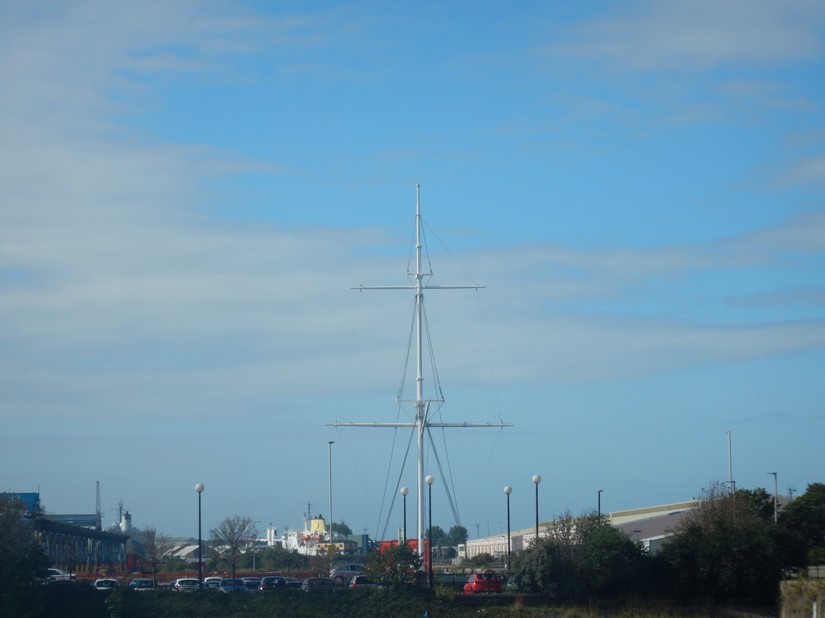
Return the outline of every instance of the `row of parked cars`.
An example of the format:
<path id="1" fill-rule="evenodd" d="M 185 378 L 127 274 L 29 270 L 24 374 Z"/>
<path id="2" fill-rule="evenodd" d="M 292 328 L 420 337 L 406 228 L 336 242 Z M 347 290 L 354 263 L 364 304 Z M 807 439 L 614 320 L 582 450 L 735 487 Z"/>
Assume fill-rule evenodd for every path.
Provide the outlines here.
<path id="1" fill-rule="evenodd" d="M 347 564 L 333 568 L 328 577 L 312 577 L 301 580 L 284 576 L 245 577 L 239 578 L 206 577 L 203 581 L 203 589 L 214 589 L 224 593 L 250 593 L 274 590 L 299 589 L 308 592 L 330 592 L 345 585 L 350 588 L 364 588 L 381 587 L 376 583 L 372 582 L 359 564 Z M 502 583 L 496 573 L 490 570 L 472 573 L 463 588 L 464 594 L 493 593 L 502 593 Z M 189 592 L 198 591 L 201 587 L 198 578 L 177 578 L 161 587 L 180 592 Z M 94 588 L 101 591 L 111 591 L 120 585 L 118 580 L 113 578 L 99 578 L 93 584 Z M 137 578 L 130 581 L 129 588 L 139 591 L 155 589 L 154 580 L 147 578 Z M 49 577 L 50 581 L 74 581 L 74 576 L 56 569 L 50 569 Z"/>
<path id="2" fill-rule="evenodd" d="M 212 576 L 204 578 L 203 589 L 214 590 L 225 593 L 250 593 L 274 590 L 297 589 L 308 591 L 318 591 L 326 588 L 325 582 L 329 582 L 329 588 L 332 589 L 332 581 L 325 578 L 318 578 L 298 579 L 282 576 L 244 577 L 240 578 L 225 578 Z M 192 592 L 200 589 L 198 578 L 180 578 L 159 586 L 159 587 L 180 592 Z M 152 580 L 147 578 L 137 578 L 130 582 L 129 587 L 135 590 L 150 590 L 155 588 Z M 104 580 L 113 582 L 117 586 L 117 580 Z"/>

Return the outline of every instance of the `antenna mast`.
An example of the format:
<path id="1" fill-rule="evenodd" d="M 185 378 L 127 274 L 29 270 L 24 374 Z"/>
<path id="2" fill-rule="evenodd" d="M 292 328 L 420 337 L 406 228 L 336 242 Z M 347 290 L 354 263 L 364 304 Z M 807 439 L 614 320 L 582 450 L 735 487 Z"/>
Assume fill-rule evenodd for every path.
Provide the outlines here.
<path id="1" fill-rule="evenodd" d="M 96 529 L 101 531 L 102 527 L 102 517 L 101 500 L 100 483 L 98 480 L 96 483 Z"/>
<path id="2" fill-rule="evenodd" d="M 424 556 L 424 507 L 425 485 L 424 456 L 424 434 L 430 427 L 443 428 L 468 428 L 491 427 L 500 428 L 513 426 L 505 423 L 434 423 L 429 420 L 429 412 L 430 402 L 443 403 L 443 399 L 424 399 L 423 359 L 424 355 L 424 321 L 423 317 L 424 299 L 424 290 L 449 289 L 480 289 L 486 286 L 474 285 L 429 285 L 424 281 L 432 276 L 432 272 L 422 272 L 422 222 L 420 204 L 420 185 L 416 185 L 416 270 L 412 284 L 400 286 L 360 286 L 351 288 L 358 290 L 415 290 L 416 376 L 415 422 L 404 422 L 337 422 L 326 425 L 337 427 L 414 427 L 416 431 L 418 451 L 417 462 L 417 551 L 420 556 Z"/>

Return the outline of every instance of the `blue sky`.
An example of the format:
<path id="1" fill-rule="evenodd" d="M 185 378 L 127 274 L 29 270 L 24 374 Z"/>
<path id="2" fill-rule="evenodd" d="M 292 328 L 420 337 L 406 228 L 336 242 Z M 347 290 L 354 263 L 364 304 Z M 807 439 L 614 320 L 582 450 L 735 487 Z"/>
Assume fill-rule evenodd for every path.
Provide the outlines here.
<path id="1" fill-rule="evenodd" d="M 821 481 L 825 399 L 825 6 L 816 1 L 493 3 L 278 2 L 2 3 L 0 10 L 0 380 L 0 490 L 39 491 L 52 512 L 93 512 L 98 480 L 106 524 L 120 501 L 132 512 L 134 524 L 176 535 L 196 534 L 194 483 L 202 482 L 206 530 L 228 515 L 249 514 L 265 525 L 300 527 L 308 501 L 314 513 L 328 512 L 328 440 L 333 440 L 334 519 L 376 536 L 393 536 L 402 519 L 399 505 L 386 517 L 396 483 L 414 486 L 414 466 L 399 470 L 407 436 L 387 430 L 330 428 L 332 420 L 393 421 L 413 302 L 406 292 L 357 292 L 353 285 L 405 284 L 419 183 L 434 284 L 482 284 L 482 291 L 432 292 L 426 301 L 445 404 L 442 421 L 512 422 L 512 429 L 451 431 L 433 437 L 449 449 L 450 478 L 434 485 L 434 520 L 446 529 L 455 524 L 441 487 L 452 484 L 461 521 L 471 532 L 500 532 L 505 516 L 503 486 L 511 484 L 513 527 L 533 525 L 533 474 L 541 473 L 541 518 L 595 508 L 599 488 L 606 511 L 691 499 L 711 482 L 728 480 L 728 431 L 737 486 L 772 488 L 775 470 L 782 494 Z"/>

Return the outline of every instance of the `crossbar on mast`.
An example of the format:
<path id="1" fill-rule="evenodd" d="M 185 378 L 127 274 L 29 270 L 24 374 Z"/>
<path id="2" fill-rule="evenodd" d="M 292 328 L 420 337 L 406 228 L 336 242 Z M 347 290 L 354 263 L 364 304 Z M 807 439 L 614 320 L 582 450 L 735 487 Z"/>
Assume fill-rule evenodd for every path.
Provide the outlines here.
<path id="1" fill-rule="evenodd" d="M 409 285 L 368 286 L 363 285 L 351 288 L 359 290 L 415 290 L 416 358 L 416 397 L 414 401 L 416 410 L 415 422 L 394 423 L 372 422 L 335 422 L 326 425 L 337 427 L 387 427 L 391 428 L 412 427 L 417 428 L 418 450 L 417 473 L 417 528 L 418 552 L 420 556 L 424 556 L 424 497 L 425 493 L 424 454 L 424 434 L 427 428 L 500 428 L 513 426 L 505 423 L 433 423 L 428 420 L 429 404 L 437 400 L 424 400 L 423 378 L 423 306 L 424 290 L 465 289 L 480 289 L 486 287 L 478 285 L 427 285 L 423 278 L 432 276 L 432 272 L 426 273 L 422 272 L 422 228 L 420 204 L 420 185 L 416 185 L 416 270 L 413 283 Z"/>

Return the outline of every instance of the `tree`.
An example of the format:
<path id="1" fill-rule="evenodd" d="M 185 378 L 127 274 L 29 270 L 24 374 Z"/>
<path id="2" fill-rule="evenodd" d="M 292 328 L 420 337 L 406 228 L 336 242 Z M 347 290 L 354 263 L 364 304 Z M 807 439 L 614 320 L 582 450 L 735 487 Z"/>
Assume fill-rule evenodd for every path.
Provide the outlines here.
<path id="1" fill-rule="evenodd" d="M 441 527 L 435 525 L 431 527 L 431 530 L 428 529 L 425 534 L 425 538 L 430 539 L 433 547 L 445 545 L 446 544 L 447 535 Z"/>
<path id="2" fill-rule="evenodd" d="M 782 511 L 780 515 L 780 524 L 783 530 L 788 536 L 793 547 L 793 553 L 790 559 L 791 566 L 804 567 L 810 565 L 825 564 L 825 484 L 821 483 L 808 484 L 806 492 L 788 504 Z"/>
<path id="3" fill-rule="evenodd" d="M 0 583 L 0 615 L 23 615 L 27 613 L 24 608 L 31 610 L 31 597 L 39 582 L 46 576 L 49 562 L 34 538 L 33 521 L 23 502 L 11 496 L 0 494 Z"/>
<path id="4" fill-rule="evenodd" d="M 417 572 L 421 569 L 421 560 L 416 551 L 407 544 L 387 547 L 379 551 L 370 552 L 367 556 L 365 564 L 365 573 L 375 581 L 391 587 L 415 584 Z"/>
<path id="5" fill-rule="evenodd" d="M 734 494 L 734 500 L 738 501 L 742 500 L 746 502 L 748 512 L 767 521 L 773 521 L 774 511 L 773 496 L 768 493 L 766 489 L 762 488 L 758 488 L 754 490 L 742 489 L 737 489 Z"/>
<path id="6" fill-rule="evenodd" d="M 715 483 L 702 492 L 700 505 L 690 513 L 664 546 L 658 559 L 667 572 L 672 594 L 681 599 L 709 599 L 719 601 L 771 602 L 775 600 L 783 567 L 779 542 L 780 537 L 772 518 L 767 519 L 757 495 L 725 491 L 720 483 Z"/>
<path id="7" fill-rule="evenodd" d="M 297 550 L 289 550 L 279 545 L 262 549 L 259 554 L 259 562 L 260 566 L 263 571 L 284 571 L 288 573 L 295 570 L 306 570 L 309 563 L 308 557 L 299 553 Z"/>
<path id="8" fill-rule="evenodd" d="M 220 522 L 217 527 L 211 530 L 212 541 L 210 546 L 220 559 L 231 568 L 233 580 L 236 576 L 237 567 L 240 556 L 246 551 L 250 549 L 257 537 L 258 533 L 254 520 L 248 516 L 235 515 L 226 518 Z"/>
<path id="9" fill-rule="evenodd" d="M 466 528 L 460 525 L 452 526 L 446 536 L 445 544 L 454 547 L 463 544 L 465 544 L 468 538 L 468 532 Z"/>
<path id="10" fill-rule="evenodd" d="M 141 557 L 145 565 L 151 569 L 154 584 L 157 585 L 156 576 L 161 566 L 166 559 L 166 555 L 174 546 L 172 539 L 165 535 L 158 533 L 154 527 L 148 527 L 143 532 Z"/>
<path id="11" fill-rule="evenodd" d="M 352 535 L 352 531 L 350 527 L 345 523 L 341 522 L 342 523 L 332 523 L 330 527 L 331 532 L 340 536 L 348 536 Z"/>
<path id="12" fill-rule="evenodd" d="M 646 592 L 643 585 L 648 580 L 645 576 L 649 562 L 648 557 L 641 545 L 633 541 L 625 534 L 611 525 L 608 521 L 596 514 L 579 518 L 577 528 L 581 546 L 578 563 L 579 574 L 584 586 L 583 594 L 589 599 L 602 600 L 620 600 L 625 597 Z"/>
<path id="13" fill-rule="evenodd" d="M 568 511 L 559 516 L 555 524 L 548 528 L 547 535 L 527 550 L 514 556 L 513 574 L 521 587 L 529 591 L 543 593 L 557 603 L 579 603 L 589 601 L 614 600 L 642 592 L 641 584 L 647 580 L 641 575 L 647 570 L 648 558 L 640 546 L 597 514 L 586 514 L 576 518 Z"/>

